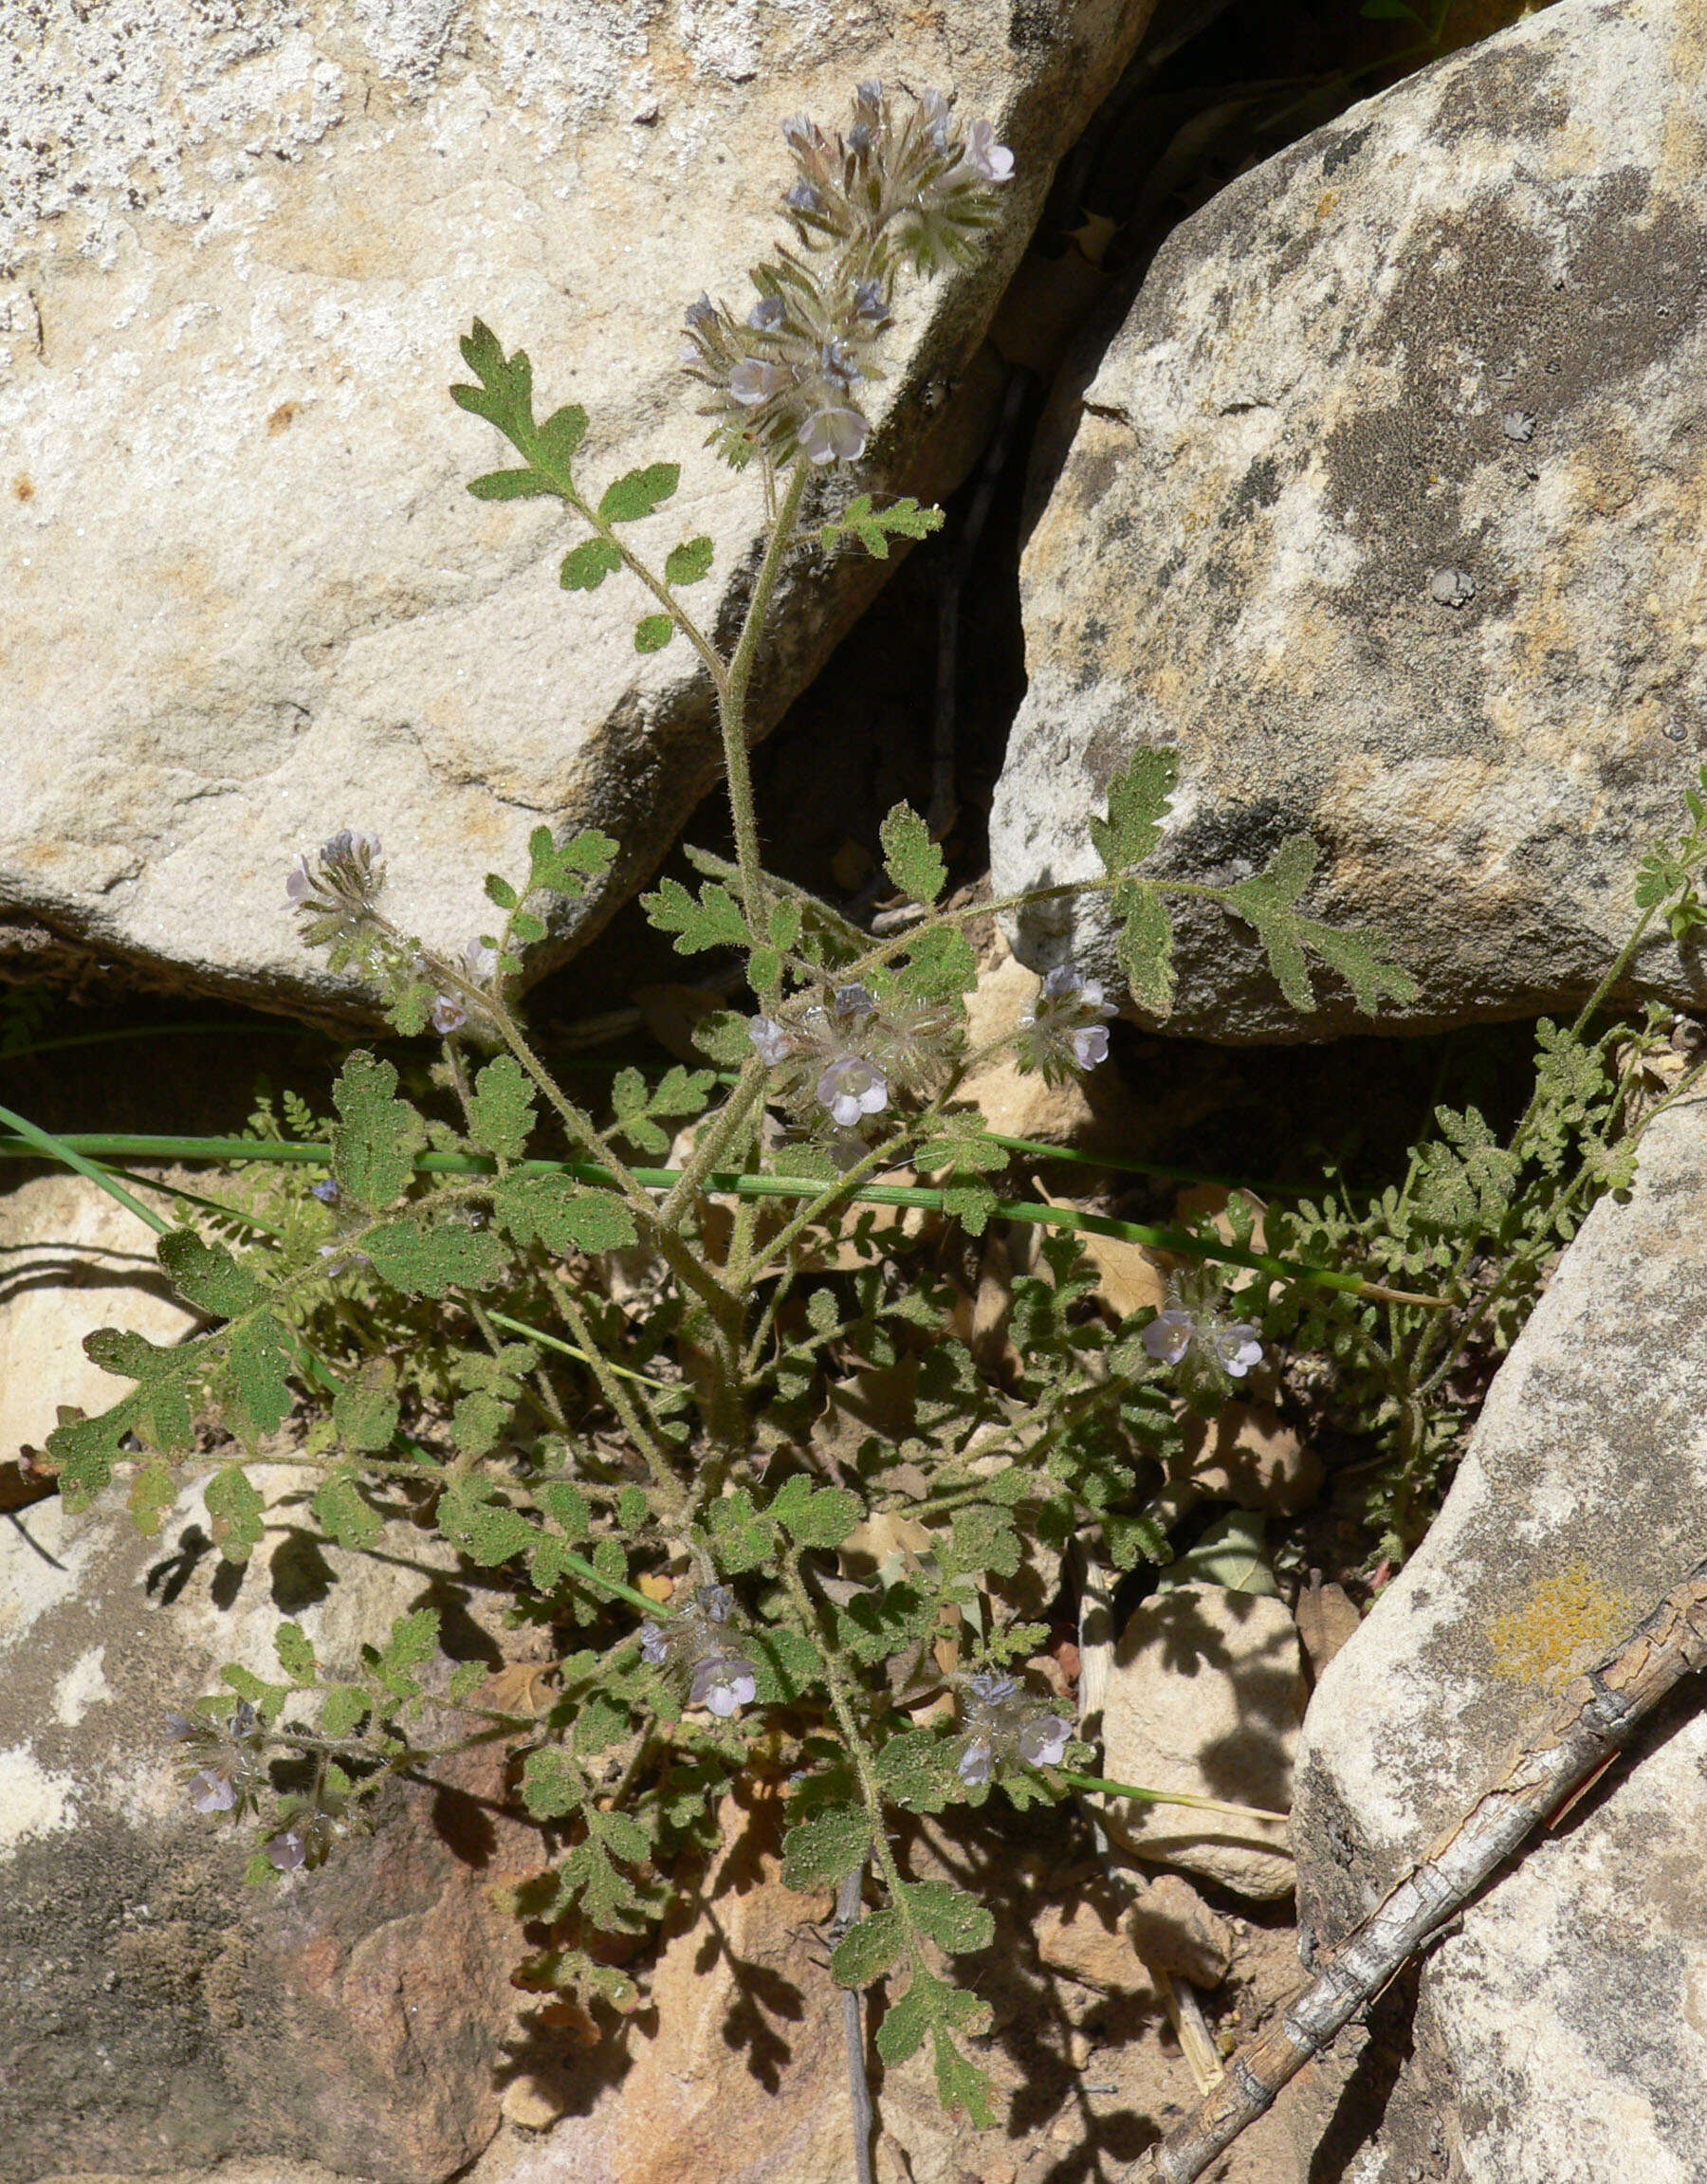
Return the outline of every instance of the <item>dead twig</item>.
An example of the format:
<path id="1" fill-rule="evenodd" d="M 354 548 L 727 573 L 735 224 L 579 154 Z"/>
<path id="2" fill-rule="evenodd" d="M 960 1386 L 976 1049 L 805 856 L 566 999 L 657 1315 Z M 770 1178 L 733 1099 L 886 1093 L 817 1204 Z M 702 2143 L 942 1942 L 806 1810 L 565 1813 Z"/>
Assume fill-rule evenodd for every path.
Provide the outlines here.
<path id="1" fill-rule="evenodd" d="M 1264 2111 L 1303 2065 L 1324 2052 L 1344 2026 L 1461 1909 L 1539 1823 L 1557 1815 L 1607 1763 L 1679 1680 L 1707 1664 L 1707 1561 L 1704 1557 L 1601 1664 L 1571 1681 L 1535 1734 L 1520 1746 L 1497 1779 L 1321 1963 L 1316 1974 L 1272 2030 L 1230 2058 L 1224 2083 L 1131 2172 L 1132 2184 L 1189 2184 Z"/>
<path id="2" fill-rule="evenodd" d="M 875 2184 L 872 2158 L 874 2110 L 866 2070 L 864 2035 L 860 1993 L 856 1988 L 844 1989 L 842 2000 L 850 2089 L 856 2184 Z M 867 1858 L 862 1858 L 856 1869 L 844 1880 L 838 1892 L 835 1911 L 827 1937 L 833 1946 L 859 1920 Z"/>

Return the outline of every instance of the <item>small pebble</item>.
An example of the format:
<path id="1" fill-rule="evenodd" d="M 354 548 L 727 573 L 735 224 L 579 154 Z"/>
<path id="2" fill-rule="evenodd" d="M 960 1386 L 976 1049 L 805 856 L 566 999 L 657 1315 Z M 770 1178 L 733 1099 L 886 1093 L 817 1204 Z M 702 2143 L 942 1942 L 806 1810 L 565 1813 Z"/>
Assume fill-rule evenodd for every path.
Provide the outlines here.
<path id="1" fill-rule="evenodd" d="M 1465 572 L 1446 569 L 1436 572 L 1430 580 L 1429 591 L 1433 600 L 1456 609 L 1461 608 L 1474 596 L 1476 589 L 1474 581 Z"/>

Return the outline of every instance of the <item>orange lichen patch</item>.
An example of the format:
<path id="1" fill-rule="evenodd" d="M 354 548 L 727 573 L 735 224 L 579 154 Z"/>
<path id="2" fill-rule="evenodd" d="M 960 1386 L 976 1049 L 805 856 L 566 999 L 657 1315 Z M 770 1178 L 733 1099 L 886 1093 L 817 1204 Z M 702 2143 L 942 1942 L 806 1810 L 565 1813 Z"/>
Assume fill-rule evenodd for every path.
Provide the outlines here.
<path id="1" fill-rule="evenodd" d="M 11 489 L 14 498 L 21 503 L 27 503 L 33 499 L 35 489 L 32 482 L 27 474 L 19 474 L 13 481 Z"/>
<path id="2" fill-rule="evenodd" d="M 270 437 L 286 430 L 300 413 L 301 405 L 292 399 L 280 404 L 266 419 L 266 431 Z"/>
<path id="3" fill-rule="evenodd" d="M 1497 1673 L 1512 1679 L 1555 1691 L 1612 1648 L 1631 1629 L 1640 1606 L 1631 1597 L 1603 1585 L 1581 1559 L 1538 1586 L 1523 1606 L 1494 1621 L 1488 1629 Z"/>

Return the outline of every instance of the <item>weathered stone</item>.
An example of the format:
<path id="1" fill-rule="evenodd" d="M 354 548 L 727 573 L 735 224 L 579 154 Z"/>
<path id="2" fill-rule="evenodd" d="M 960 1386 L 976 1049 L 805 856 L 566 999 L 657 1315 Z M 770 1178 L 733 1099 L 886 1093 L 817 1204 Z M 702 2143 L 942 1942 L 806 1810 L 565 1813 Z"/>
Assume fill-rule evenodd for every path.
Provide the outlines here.
<path id="1" fill-rule="evenodd" d="M 1707 423 L 1707 239 L 1698 188 L 1707 143 L 1700 16 L 1685 0 L 1566 0 L 1419 74 L 1239 178 L 1169 237 L 1084 393 L 1070 452 L 1024 558 L 1028 685 L 991 819 L 997 893 L 1096 872 L 1085 817 L 1137 744 L 1177 744 L 1183 788 L 1154 869 L 1160 876 L 1225 883 L 1253 872 L 1291 833 L 1312 834 L 1325 857 L 1307 912 L 1383 927 L 1422 987 L 1415 1004 L 1389 1017 L 1420 1027 L 1532 1012 L 1586 995 L 1629 931 L 1634 873 L 1647 844 L 1679 826 L 1682 793 L 1707 751 L 1707 682 L 1693 570 L 1704 512 L 1698 447 Z M 1177 1030 L 1227 1041 L 1330 1036 L 1358 1023 L 1349 990 L 1328 979 L 1309 1018 L 1286 1007 L 1249 930 L 1189 902 L 1180 906 Z M 1019 952 L 1039 965 L 1067 955 L 1119 987 L 1105 897 L 1023 920 Z M 1707 1000 L 1702 956 L 1656 938 L 1633 985 L 1688 1005 Z"/>
<path id="2" fill-rule="evenodd" d="M 1586 1223 L 1496 1381 L 1444 1507 L 1421 1549 L 1323 1675 L 1305 1725 L 1294 1829 L 1304 1929 L 1317 1945 L 1334 1940 L 1473 1799 L 1553 1688 L 1612 1647 L 1700 1555 L 1707 1458 L 1707 1110 L 1696 1101 L 1658 1118 L 1643 1142 L 1641 1171 L 1629 1203 L 1604 1200 Z M 1383 2175 L 1404 2175 L 1442 2115 L 1456 2176 L 1470 2184 L 1603 2184 L 1636 2176 L 1678 2183 L 1698 2176 L 1707 2129 L 1707 1892 L 1698 1822 L 1707 1732 L 1688 1686 L 1614 1771 L 1465 1913 L 1461 1928 L 1430 1951 L 1422 1971 L 1415 2052 L 1387 2108 Z"/>
<path id="3" fill-rule="evenodd" d="M 160 1345 L 174 1342 L 195 1326 L 195 1315 L 174 1294 L 159 1267 L 150 1229 L 97 1184 L 74 1174 L 33 1179 L 0 1195 L 0 1459 L 10 1460 L 24 1444 L 42 1450 L 62 1404 L 77 1405 L 92 1415 L 112 1405 L 125 1386 L 87 1358 L 81 1348 L 87 1333 L 114 1324 Z M 0 1599 L 0 1643 L 4 1643 L 6 1608 Z"/>
<path id="4" fill-rule="evenodd" d="M 7 448 L 0 552 L 0 730 L 10 766 L 0 816 L 0 899 L 60 933 L 198 987 L 268 1000 L 355 998 L 300 948 L 280 890 L 290 857 L 345 824 L 374 828 L 389 845 L 398 916 L 432 942 L 459 945 L 479 928 L 482 874 L 515 865 L 533 826 L 601 825 L 625 845 L 614 880 L 557 938 L 560 955 L 647 873 L 716 771 L 708 689 L 681 645 L 641 661 L 633 630 L 645 600 L 627 579 L 565 600 L 555 573 L 568 533 L 545 503 L 475 504 L 465 482 L 507 459 L 495 434 L 450 404 L 458 338 L 479 313 L 509 346 L 527 340 L 545 401 L 579 400 L 594 420 L 580 464 L 597 485 L 639 464 L 680 458 L 680 492 L 635 538 L 657 554 L 701 531 L 717 545 L 704 619 L 726 629 L 751 579 L 759 495 L 707 452 L 676 359 L 682 309 L 703 286 L 739 298 L 749 264 L 775 242 L 786 164 L 777 124 L 799 107 L 837 119 L 857 78 L 952 83 L 968 112 L 993 114 L 1018 159 L 1007 219 L 978 264 L 907 307 L 870 479 L 939 492 L 970 463 L 1002 378 L 992 359 L 970 409 L 941 398 L 967 371 L 1061 153 L 1118 71 L 1149 13 L 1149 0 L 1082 0 L 1018 10 L 1002 37 L 982 0 L 958 0 L 892 32 L 882 11 L 719 0 L 361 5 L 267 0 L 233 15 L 178 0 L 143 0 L 120 11 L 58 9 L 4 43 L 8 138 L 0 152 L 0 431 Z M 786 576 L 758 710 L 771 720 L 872 591 L 874 566 L 802 554 Z"/>
<path id="5" fill-rule="evenodd" d="M 1151 1985 L 1146 1962 L 1122 1926 L 1120 1902 L 1098 1896 L 1077 1895 L 1066 1904 L 1043 1906 L 1036 1918 L 1037 1950 L 1041 1963 L 1087 1986 L 1113 1993 L 1133 1993 Z"/>
<path id="6" fill-rule="evenodd" d="M 110 1501 L 73 1519 L 55 1497 L 0 1525 L 0 1978 L 10 2000 L 0 2033 L 0 2177 L 12 2184 L 101 2170 L 126 2175 L 211 2168 L 228 2158 L 324 2165 L 353 2176 L 428 2184 L 468 2165 L 498 2128 L 497 2062 L 514 2012 L 505 1975 L 522 1952 L 518 1929 L 486 1897 L 491 1880 L 540 1863 L 537 1836 L 491 1816 L 501 1779 L 495 1762 L 434 1793 L 394 1790 L 376 1836 L 343 1845 L 326 1867 L 261 1890 L 243 1885 L 248 1847 L 236 1830 L 193 1814 L 175 1777 L 162 1715 L 215 1689 L 225 1662 L 277 1676 L 272 1633 L 288 1613 L 333 1672 L 355 1665 L 360 1640 L 384 1633 L 395 1614 L 428 1604 L 486 1647 L 429 1536 L 396 1527 L 379 1559 L 355 1557 L 315 1538 L 303 1507 L 277 1502 L 302 1477 L 275 1467 L 253 1474 L 273 1503 L 267 1539 L 242 1572 L 213 1555 L 198 1484 L 185 1488 L 155 1540 L 141 1540 Z"/>
<path id="7" fill-rule="evenodd" d="M 1230 1968 L 1234 1952 L 1234 1936 L 1226 1921 L 1220 1918 L 1180 1874 L 1166 1873 L 1153 1879 L 1128 1917 L 1128 1930 L 1133 1945 L 1146 1965 L 1171 1974 L 1177 1974 L 1206 1990 L 1219 1986 Z"/>
<path id="8" fill-rule="evenodd" d="M 1323 1477 L 1321 1459 L 1269 1404 L 1235 1401 L 1224 1404 L 1211 1420 L 1189 1412 L 1183 1422 L 1182 1450 L 1176 1476 L 1207 1498 L 1229 1501 L 1247 1510 L 1295 1514 L 1312 1502 Z"/>
<path id="9" fill-rule="evenodd" d="M 1280 1601 L 1200 1583 L 1160 1590 L 1134 1609 L 1120 1638 L 1104 1707 L 1104 1772 L 1113 1780 L 1284 1813 L 1290 1805 L 1292 1770 L 1305 1698 L 1295 1625 Z M 1187 1867 L 1252 1898 L 1284 1896 L 1294 1883 L 1285 1824 L 1169 1807 L 1120 1808 L 1123 1833 L 1141 1859 Z"/>

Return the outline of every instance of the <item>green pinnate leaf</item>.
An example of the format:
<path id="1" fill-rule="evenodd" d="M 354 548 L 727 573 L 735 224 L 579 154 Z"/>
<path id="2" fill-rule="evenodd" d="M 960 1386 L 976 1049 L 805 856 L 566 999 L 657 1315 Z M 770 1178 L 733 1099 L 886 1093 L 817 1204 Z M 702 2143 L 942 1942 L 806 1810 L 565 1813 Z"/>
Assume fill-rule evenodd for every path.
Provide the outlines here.
<path id="1" fill-rule="evenodd" d="M 706 1519 L 713 1544 L 714 1560 L 723 1575 L 734 1575 L 758 1567 L 767 1559 L 775 1548 L 775 1526 L 769 1514 L 755 1512 L 748 1490 L 741 1488 L 711 1502 Z"/>
<path id="2" fill-rule="evenodd" d="M 133 1480 L 127 1505 L 134 1527 L 140 1536 L 150 1539 L 158 1535 L 165 1514 L 175 1499 L 175 1484 L 169 1467 L 157 1459 L 138 1468 Z"/>
<path id="3" fill-rule="evenodd" d="M 460 348 L 466 364 L 476 374 L 480 385 L 455 384 L 450 391 L 458 406 L 490 422 L 530 458 L 537 444 L 532 415 L 531 364 L 523 350 L 506 358 L 499 341 L 488 327 L 476 319 L 470 334 L 461 340 Z"/>
<path id="4" fill-rule="evenodd" d="M 980 1951 L 990 1946 L 994 1938 L 994 1921 L 991 1913 L 970 1894 L 943 1881 L 903 1884 L 906 1909 L 912 1920 L 945 1953 L 955 1955 Z"/>
<path id="5" fill-rule="evenodd" d="M 549 827 L 541 825 L 529 836 L 530 871 L 527 891 L 547 890 L 576 900 L 585 893 L 585 882 L 601 877 L 615 860 L 618 843 L 597 830 L 583 830 L 557 845 Z"/>
<path id="6" fill-rule="evenodd" d="M 472 497 L 486 501 L 498 502 L 557 494 L 560 489 L 553 482 L 535 469 L 512 468 L 483 474 L 469 481 L 467 488 Z"/>
<path id="7" fill-rule="evenodd" d="M 822 550 L 829 553 L 843 537 L 856 539 L 868 554 L 879 560 L 888 560 L 891 536 L 918 540 L 940 529 L 945 519 L 941 508 L 920 505 L 912 496 L 904 497 L 881 509 L 874 509 L 871 494 L 860 494 L 851 501 L 839 520 L 821 526 L 818 538 Z"/>
<path id="8" fill-rule="evenodd" d="M 677 881 L 666 877 L 655 893 L 641 896 L 642 907 L 654 928 L 674 935 L 674 951 L 685 954 L 719 947 L 745 948 L 749 939 L 744 918 L 733 896 L 721 884 L 707 883 L 696 899 Z"/>
<path id="9" fill-rule="evenodd" d="M 398 1081 L 395 1068 L 359 1049 L 349 1055 L 333 1090 L 333 1101 L 340 1118 L 331 1130 L 333 1171 L 341 1194 L 358 1206 L 377 1213 L 392 1205 L 413 1180 L 414 1159 L 428 1145 L 425 1121 L 412 1105 L 395 1097 Z"/>
<path id="10" fill-rule="evenodd" d="M 174 1230 L 160 1239 L 156 1253 L 179 1295 L 200 1312 L 224 1319 L 234 1318 L 256 1301 L 261 1293 L 255 1277 L 223 1244 L 208 1241 L 191 1230 Z"/>
<path id="11" fill-rule="evenodd" d="M 311 1505 L 316 1521 L 325 1534 L 337 1544 L 358 1551 L 376 1543 L 383 1529 L 381 1520 L 362 1497 L 358 1475 L 348 1470 L 331 1473 L 316 1493 Z"/>
<path id="12" fill-rule="evenodd" d="M 879 829 L 886 872 L 895 887 L 911 900 L 929 907 L 937 901 L 946 884 L 947 871 L 942 853 L 930 837 L 925 819 L 904 803 L 891 808 Z"/>
<path id="13" fill-rule="evenodd" d="M 475 1658 L 461 1663 L 451 1675 L 448 1687 L 448 1697 L 451 1703 L 457 1705 L 466 1703 L 480 1688 L 487 1674 L 486 1664 L 482 1660 Z"/>
<path id="14" fill-rule="evenodd" d="M 964 2115 L 976 2130 L 993 2129 L 996 2120 L 992 2082 L 987 2073 L 959 2050 L 946 2029 L 938 2027 L 932 2032 L 934 2068 L 940 2103 L 948 2115 Z M 982 2015 L 987 2014 L 974 1997 L 967 1996 Z"/>
<path id="15" fill-rule="evenodd" d="M 588 1503 L 578 1488 L 569 1481 L 550 1481 L 535 1489 L 535 1497 L 547 1515 L 560 1526 L 570 1541 L 578 1541 L 586 1538 L 591 1529 L 591 1514 Z"/>
<path id="16" fill-rule="evenodd" d="M 535 1110 L 531 1084 L 518 1062 L 508 1054 L 498 1055 L 481 1070 L 468 1103 L 469 1132 L 476 1146 L 498 1158 L 513 1161 L 522 1159 L 534 1125 Z"/>
<path id="17" fill-rule="evenodd" d="M 274 1632 L 274 1648 L 281 1665 L 296 1684 L 311 1687 L 318 1679 L 318 1666 L 311 1643 L 299 1624 L 285 1621 Z"/>
<path id="18" fill-rule="evenodd" d="M 597 589 L 607 576 L 620 569 L 622 565 L 621 553 L 615 545 L 602 537 L 596 537 L 572 549 L 563 559 L 560 571 L 560 584 L 564 590 L 592 592 Z"/>
<path id="19" fill-rule="evenodd" d="M 493 1219 L 517 1244 L 524 1247 L 537 1241 L 548 1252 L 563 1257 L 573 1251 L 597 1253 L 625 1248 L 636 1240 L 633 1216 L 615 1191 L 579 1184 L 564 1175 L 517 1175 L 504 1180 L 492 1191 Z"/>
<path id="20" fill-rule="evenodd" d="M 580 406 L 571 404 L 560 407 L 547 417 L 538 430 L 537 441 L 540 455 L 547 463 L 565 473 L 583 440 L 588 427 L 587 413 Z"/>
<path id="21" fill-rule="evenodd" d="M 505 1257 L 500 1239 L 487 1230 L 477 1230 L 450 1221 L 431 1225 L 408 1220 L 389 1223 L 368 1232 L 362 1247 L 377 1275 L 403 1294 L 441 1298 L 460 1288 L 481 1288 L 498 1279 Z"/>
<path id="22" fill-rule="evenodd" d="M 911 942 L 907 961 L 899 972 L 899 982 L 906 993 L 925 999 L 946 1000 L 976 990 L 979 979 L 977 956 L 964 933 L 956 926 L 945 926 L 918 934 Z"/>
<path id="23" fill-rule="evenodd" d="M 634 634 L 634 646 L 637 652 L 644 654 L 653 653 L 667 647 L 675 633 L 676 626 L 672 617 L 666 613 L 643 617 L 636 625 Z"/>
<path id="24" fill-rule="evenodd" d="M 365 1360 L 353 1378 L 339 1389 L 333 1404 L 333 1422 L 340 1443 L 347 1449 L 362 1452 L 376 1452 L 389 1446 L 398 1423 L 399 1404 L 395 1391 L 396 1368 L 389 1358 L 376 1357 Z"/>
<path id="25" fill-rule="evenodd" d="M 213 1475 L 206 1486 L 205 1498 L 212 1539 L 224 1559 L 237 1565 L 245 1564 L 263 1537 L 265 1502 L 240 1465 L 232 1465 Z"/>
<path id="26" fill-rule="evenodd" d="M 678 489 L 680 466 L 667 461 L 631 471 L 608 486 L 600 501 L 597 513 L 601 521 L 607 523 L 633 523 L 651 515 Z"/>
<path id="27" fill-rule="evenodd" d="M 862 1809 L 853 1805 L 837 1805 L 792 1826 L 783 1842 L 783 1881 L 788 1887 L 802 1892 L 837 1885 L 855 1870 L 872 1846 L 871 1824 Z"/>
<path id="28" fill-rule="evenodd" d="M 679 545 L 668 555 L 665 566 L 665 579 L 670 586 L 688 586 L 702 580 L 710 573 L 714 555 L 713 541 L 703 534 Z"/>
<path id="29" fill-rule="evenodd" d="M 229 1331 L 227 1352 L 227 1371 L 231 1392 L 232 1424 L 248 1441 L 275 1431 L 289 1414 L 292 1404 L 288 1377 L 294 1363 L 292 1338 L 287 1330 L 268 1313 L 258 1313 L 235 1324 Z"/>
<path id="30" fill-rule="evenodd" d="M 875 1773 L 890 1799 L 913 1811 L 935 1812 L 963 1798 L 965 1791 L 956 1771 L 960 1739 L 940 1736 L 930 1730 L 904 1730 L 887 1740 L 878 1756 Z"/>
<path id="31" fill-rule="evenodd" d="M 435 1610 L 424 1608 L 395 1617 L 386 1646 L 375 1658 L 375 1664 L 383 1680 L 397 1697 L 414 1696 L 419 1688 L 414 1672 L 427 1664 L 438 1650 L 440 1632 L 439 1617 Z"/>
<path id="32" fill-rule="evenodd" d="M 471 1561 L 484 1568 L 494 1568 L 538 1545 L 542 1535 L 541 1528 L 495 1498 L 495 1487 L 487 1480 L 472 1477 L 456 1482 L 440 1496 L 437 1516 L 438 1530 Z"/>
<path id="33" fill-rule="evenodd" d="M 339 1685 L 326 1689 L 321 1706 L 321 1728 L 324 1735 L 335 1740 L 354 1735 L 371 1708 L 371 1703 L 365 1692 L 354 1685 Z"/>
<path id="34" fill-rule="evenodd" d="M 844 1988 L 863 1988 L 886 1973 L 908 1953 L 907 1924 L 899 1909 L 890 1904 L 867 1916 L 852 1926 L 832 1954 L 830 1963 L 832 1977 Z"/>
<path id="35" fill-rule="evenodd" d="M 1112 891 L 1111 908 L 1121 926 L 1116 947 L 1117 958 L 1135 1001 L 1156 1018 L 1166 1018 L 1171 1011 L 1175 992 L 1171 922 L 1165 899 L 1155 888 L 1141 882 L 1124 879 Z"/>
<path id="36" fill-rule="evenodd" d="M 1383 998 L 1389 996 L 1404 1006 L 1418 999 L 1419 984 L 1407 971 L 1385 959 L 1386 942 L 1378 932 L 1366 928 L 1340 928 L 1304 918 L 1298 922 L 1306 944 L 1321 962 L 1351 986 L 1358 1008 L 1366 1014 L 1375 1014 Z"/>
<path id="37" fill-rule="evenodd" d="M 1108 874 L 1117 877 L 1147 859 L 1157 846 L 1178 780 L 1178 752 L 1171 747 L 1144 746 L 1135 752 L 1129 765 L 1110 783 L 1108 819 L 1092 817 L 1088 824 L 1091 836 Z"/>
<path id="38" fill-rule="evenodd" d="M 621 1070 L 614 1079 L 612 1096 L 616 1117 L 612 1131 L 643 1150 L 659 1153 L 667 1151 L 671 1138 L 653 1118 L 680 1119 L 698 1115 L 705 1108 L 716 1080 L 712 1071 L 688 1072 L 682 1065 L 673 1065 L 655 1087 L 650 1087 L 637 1069 Z"/>
<path id="39" fill-rule="evenodd" d="M 579 1809 L 586 1800 L 581 1774 L 560 1750 L 549 1747 L 530 1753 L 524 1762 L 522 1786 L 523 1799 L 529 1812 L 538 1820 L 552 1820 Z"/>
<path id="40" fill-rule="evenodd" d="M 841 1488 L 815 1488 L 805 1475 L 798 1474 L 785 1481 L 769 1505 L 766 1514 L 782 1524 L 796 1542 L 802 1547 L 829 1549 L 839 1545 L 861 1520 L 865 1513 L 856 1496 Z"/>
<path id="41" fill-rule="evenodd" d="M 485 1390 L 464 1395 L 453 1407 L 450 1437 L 459 1454 L 468 1457 L 478 1457 L 486 1454 L 495 1445 L 510 1420 L 513 1404 Z"/>

